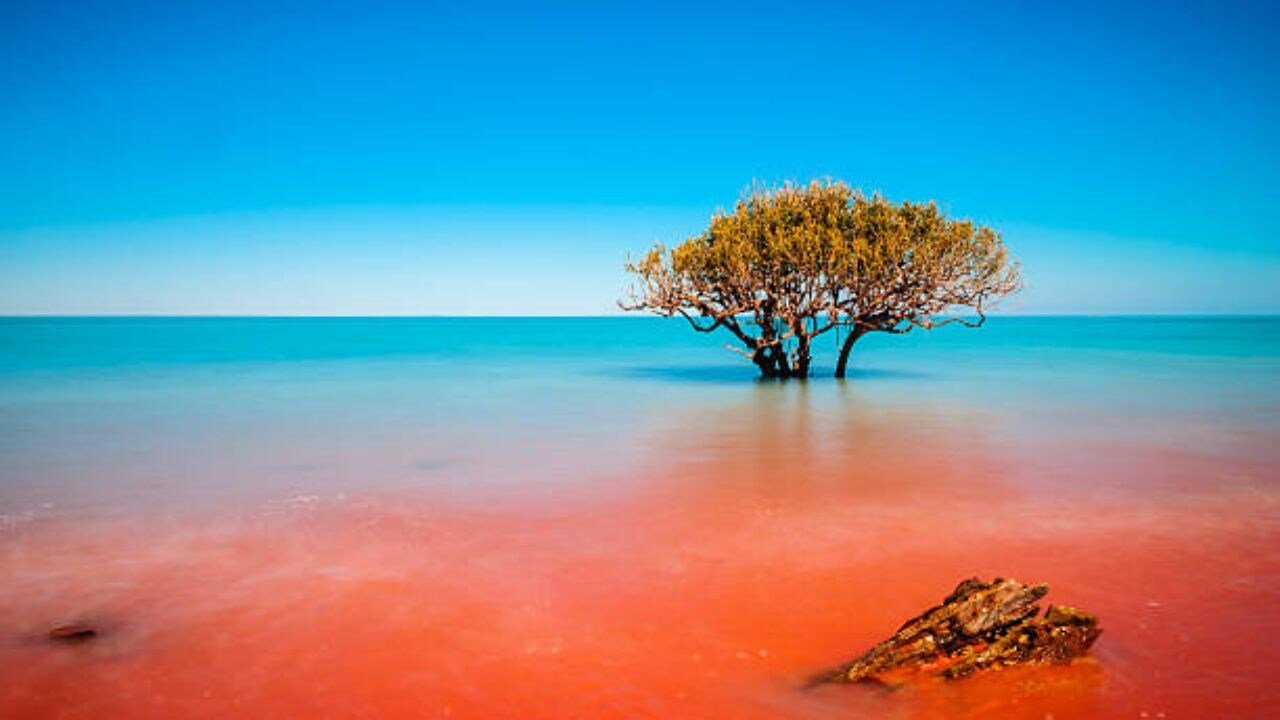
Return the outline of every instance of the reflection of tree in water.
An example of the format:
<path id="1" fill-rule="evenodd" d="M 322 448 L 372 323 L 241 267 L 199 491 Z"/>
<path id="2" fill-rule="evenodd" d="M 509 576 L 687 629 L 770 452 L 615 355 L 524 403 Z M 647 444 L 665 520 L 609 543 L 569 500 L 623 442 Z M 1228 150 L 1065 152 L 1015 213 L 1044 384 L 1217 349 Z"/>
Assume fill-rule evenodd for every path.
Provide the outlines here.
<path id="1" fill-rule="evenodd" d="M 781 507 L 919 503 L 931 504 L 1008 491 L 999 484 L 1003 465 L 980 411 L 953 408 L 918 408 L 872 399 L 849 385 L 811 387 L 806 384 L 760 383 L 742 401 L 717 407 L 695 409 L 673 419 L 668 415 L 646 440 L 647 474 L 663 493 L 719 511 L 746 503 L 761 503 Z"/>

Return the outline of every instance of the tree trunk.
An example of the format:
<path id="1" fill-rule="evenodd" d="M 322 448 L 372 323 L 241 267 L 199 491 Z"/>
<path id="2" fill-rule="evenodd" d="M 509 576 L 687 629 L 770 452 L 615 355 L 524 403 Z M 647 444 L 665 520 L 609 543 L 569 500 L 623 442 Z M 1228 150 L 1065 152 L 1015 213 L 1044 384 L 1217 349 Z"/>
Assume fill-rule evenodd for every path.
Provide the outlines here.
<path id="1" fill-rule="evenodd" d="M 787 351 L 780 345 L 757 347 L 752 352 L 751 359 L 761 373 L 761 377 L 766 379 L 808 377 L 810 358 L 806 347 L 804 352 L 798 353 L 793 364 L 789 358 Z"/>
<path id="2" fill-rule="evenodd" d="M 757 321 L 762 336 L 757 340 L 756 350 L 753 359 L 761 370 L 762 377 L 768 378 L 787 377 L 789 373 L 785 352 L 780 344 L 775 344 L 776 330 L 771 309 L 765 308 Z"/>
<path id="3" fill-rule="evenodd" d="M 777 377 L 787 378 L 792 377 L 792 371 L 785 348 L 781 345 L 776 345 L 771 350 L 774 360 Z"/>
<path id="4" fill-rule="evenodd" d="M 793 370 L 792 377 L 803 378 L 807 378 L 809 374 L 811 359 L 810 338 L 805 335 L 797 335 L 798 342 Z"/>
<path id="5" fill-rule="evenodd" d="M 848 361 L 852 348 L 859 338 L 867 332 L 867 331 L 854 324 L 840 349 L 835 374 L 835 378 L 845 378 L 846 374 Z"/>
<path id="6" fill-rule="evenodd" d="M 768 348 L 761 347 L 757 347 L 753 350 L 752 361 L 758 368 L 763 378 L 772 378 L 777 376 L 777 370 L 776 363 L 772 354 Z"/>

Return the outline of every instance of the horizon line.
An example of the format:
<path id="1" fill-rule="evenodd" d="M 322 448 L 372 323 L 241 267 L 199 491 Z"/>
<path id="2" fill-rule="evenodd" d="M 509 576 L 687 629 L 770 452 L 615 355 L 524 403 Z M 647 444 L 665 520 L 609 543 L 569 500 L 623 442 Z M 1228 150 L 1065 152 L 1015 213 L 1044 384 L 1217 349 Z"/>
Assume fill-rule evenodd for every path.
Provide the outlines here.
<path id="1" fill-rule="evenodd" d="M 363 314 L 281 314 L 259 313 L 0 313 L 0 319 L 478 319 L 644 319 L 648 318 L 671 319 L 649 313 L 543 314 Z M 1206 312 L 1114 312 L 1110 313 L 1072 312 L 1048 313 L 1009 313 L 987 314 L 987 318 L 1220 318 L 1280 318 L 1280 311 L 1264 312 Z"/>

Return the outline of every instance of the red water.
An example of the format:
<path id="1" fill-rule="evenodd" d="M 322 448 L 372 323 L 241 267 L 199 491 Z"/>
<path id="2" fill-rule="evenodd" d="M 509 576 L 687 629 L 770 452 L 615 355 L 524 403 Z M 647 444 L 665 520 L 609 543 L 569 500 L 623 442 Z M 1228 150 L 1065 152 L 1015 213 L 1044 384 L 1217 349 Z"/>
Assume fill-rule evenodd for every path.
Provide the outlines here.
<path id="1" fill-rule="evenodd" d="M 1280 708 L 1277 594 L 1280 590 L 1275 454 L 1262 437 L 1228 458 L 1162 447 L 1035 441 L 1011 452 L 961 423 L 928 431 L 882 420 L 819 430 L 800 419 L 710 417 L 700 431 L 648 437 L 643 462 L 628 473 L 601 477 L 567 497 L 563 489 L 470 495 L 399 491 L 296 498 L 249 507 L 9 519 L 0 548 L 0 714 L 7 718 L 840 718 L 1261 717 Z M 855 656 L 968 577 L 998 575 L 1051 583 L 1049 599 L 1100 614 L 1105 631 L 1091 658 L 1069 666 L 998 671 L 960 682 L 920 681 L 893 692 L 862 686 L 800 689 L 806 676 Z M 58 647 L 37 639 L 48 628 L 79 619 L 100 624 L 99 639 Z"/>

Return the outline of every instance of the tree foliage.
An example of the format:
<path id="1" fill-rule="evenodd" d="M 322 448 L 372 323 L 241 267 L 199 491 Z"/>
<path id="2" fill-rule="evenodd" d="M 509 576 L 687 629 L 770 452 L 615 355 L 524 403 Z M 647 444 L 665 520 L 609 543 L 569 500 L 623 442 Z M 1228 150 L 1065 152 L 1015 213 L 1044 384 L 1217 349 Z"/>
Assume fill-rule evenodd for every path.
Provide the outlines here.
<path id="1" fill-rule="evenodd" d="M 786 184 L 776 188 L 753 188 L 731 210 L 714 214 L 707 229 L 669 249 L 658 243 L 641 258 L 626 263 L 634 281 L 623 309 L 684 317 L 697 332 L 725 329 L 743 346 L 735 349 L 754 361 L 764 377 L 807 377 L 810 372 L 814 339 L 839 328 L 845 330 L 835 373 L 842 378 L 853 343 L 868 332 L 905 333 L 916 327 L 930 329 L 951 323 L 980 326 L 992 302 L 1020 288 L 1019 272 L 997 232 L 988 227 L 947 217 L 934 203 L 893 203 L 877 194 L 868 196 L 842 182 L 813 182 L 807 185 Z"/>

